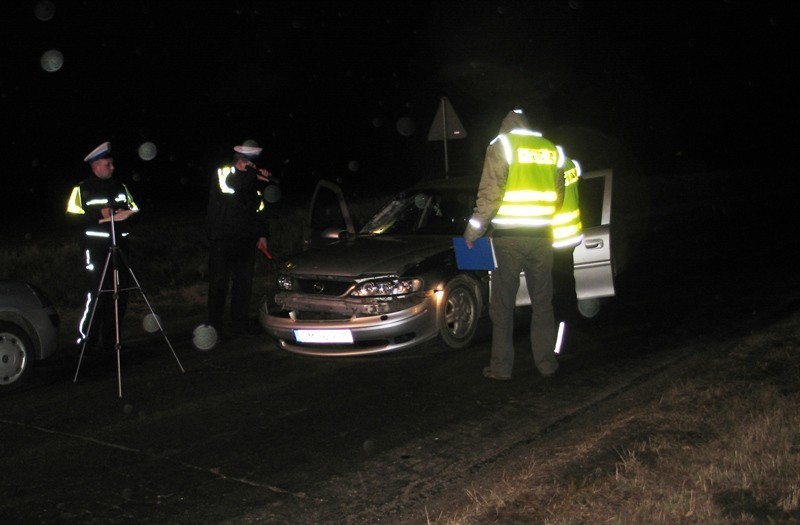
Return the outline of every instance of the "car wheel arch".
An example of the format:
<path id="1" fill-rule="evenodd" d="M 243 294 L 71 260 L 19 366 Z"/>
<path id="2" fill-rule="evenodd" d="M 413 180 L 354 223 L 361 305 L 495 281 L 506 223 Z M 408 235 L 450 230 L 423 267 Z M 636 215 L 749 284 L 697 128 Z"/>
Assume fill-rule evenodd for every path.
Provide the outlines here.
<path id="1" fill-rule="evenodd" d="M 30 339 L 31 347 L 31 352 L 35 359 L 39 359 L 42 354 L 42 343 L 39 335 L 36 329 L 25 315 L 15 311 L 4 311 L 0 317 L 0 325 L 6 323 L 15 326 L 24 332 L 26 336 Z"/>

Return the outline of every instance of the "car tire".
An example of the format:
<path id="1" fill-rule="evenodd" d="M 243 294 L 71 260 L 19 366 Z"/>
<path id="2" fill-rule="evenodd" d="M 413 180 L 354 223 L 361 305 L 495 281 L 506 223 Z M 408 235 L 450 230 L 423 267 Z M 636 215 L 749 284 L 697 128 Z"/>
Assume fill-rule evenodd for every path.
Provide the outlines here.
<path id="1" fill-rule="evenodd" d="M 31 372 L 34 361 L 34 351 L 32 343 L 26 332 L 17 325 L 6 322 L 0 322 L 0 392 L 10 391 L 22 385 Z"/>
<path id="2" fill-rule="evenodd" d="M 459 275 L 448 282 L 444 289 L 444 293 L 438 314 L 439 335 L 442 342 L 451 349 L 459 349 L 468 346 L 472 341 L 476 333 L 480 314 L 480 306 L 477 298 L 475 284 L 467 276 Z"/>

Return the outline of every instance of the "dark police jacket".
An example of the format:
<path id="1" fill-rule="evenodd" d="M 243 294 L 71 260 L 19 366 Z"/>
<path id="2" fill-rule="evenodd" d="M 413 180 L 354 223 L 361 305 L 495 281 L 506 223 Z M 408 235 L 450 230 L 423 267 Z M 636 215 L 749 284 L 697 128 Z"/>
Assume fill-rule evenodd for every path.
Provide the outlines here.
<path id="1" fill-rule="evenodd" d="M 269 237 L 269 220 L 262 196 L 265 183 L 259 181 L 255 170 L 240 171 L 230 165 L 219 169 L 215 178 L 211 180 L 207 216 L 207 236 L 211 240 L 238 238 L 242 239 L 247 238 L 255 240 L 261 237 Z"/>
<path id="2" fill-rule="evenodd" d="M 81 229 L 80 244 L 83 249 L 89 246 L 110 246 L 112 239 L 112 222 L 98 223 L 103 217 L 102 210 L 110 206 L 115 210 L 139 210 L 125 184 L 112 178 L 104 179 L 93 176 L 74 186 L 67 205 L 67 219 L 71 225 Z M 118 243 L 125 241 L 129 234 L 129 226 L 137 215 L 133 214 L 130 218 L 120 221 L 114 221 L 114 237 Z"/>

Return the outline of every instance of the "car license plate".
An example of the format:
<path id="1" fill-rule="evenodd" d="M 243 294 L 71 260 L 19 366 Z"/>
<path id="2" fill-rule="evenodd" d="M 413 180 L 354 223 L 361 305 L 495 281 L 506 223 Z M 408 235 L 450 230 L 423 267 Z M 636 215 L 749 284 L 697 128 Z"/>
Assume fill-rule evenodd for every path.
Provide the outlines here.
<path id="1" fill-rule="evenodd" d="M 294 334 L 297 342 L 302 343 L 332 344 L 339 343 L 353 343 L 353 338 L 350 330 L 344 329 L 319 330 L 299 329 L 295 329 Z"/>

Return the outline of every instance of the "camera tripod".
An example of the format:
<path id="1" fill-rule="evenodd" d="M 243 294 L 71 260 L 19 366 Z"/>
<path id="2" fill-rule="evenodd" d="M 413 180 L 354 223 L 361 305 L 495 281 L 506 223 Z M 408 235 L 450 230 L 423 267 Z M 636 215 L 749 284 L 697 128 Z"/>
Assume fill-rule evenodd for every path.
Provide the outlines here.
<path id="1" fill-rule="evenodd" d="M 114 207 L 108 207 L 111 236 L 111 241 L 94 299 L 85 338 L 84 338 L 73 382 L 77 382 L 79 372 L 88 340 L 88 335 L 92 333 L 92 328 L 95 318 L 97 308 L 100 303 L 101 294 L 108 293 L 113 294 L 113 303 L 115 331 L 115 345 L 118 392 L 118 396 L 122 398 L 121 353 L 120 332 L 119 293 L 136 290 L 140 293 L 155 321 L 159 330 L 170 349 L 182 373 L 185 371 L 160 321 L 134 273 L 124 252 L 117 244 L 116 239 L 114 212 Z M 130 275 L 134 286 L 120 288 L 120 271 L 125 271 Z M 110 267 L 113 275 L 111 288 L 103 288 Z"/>

